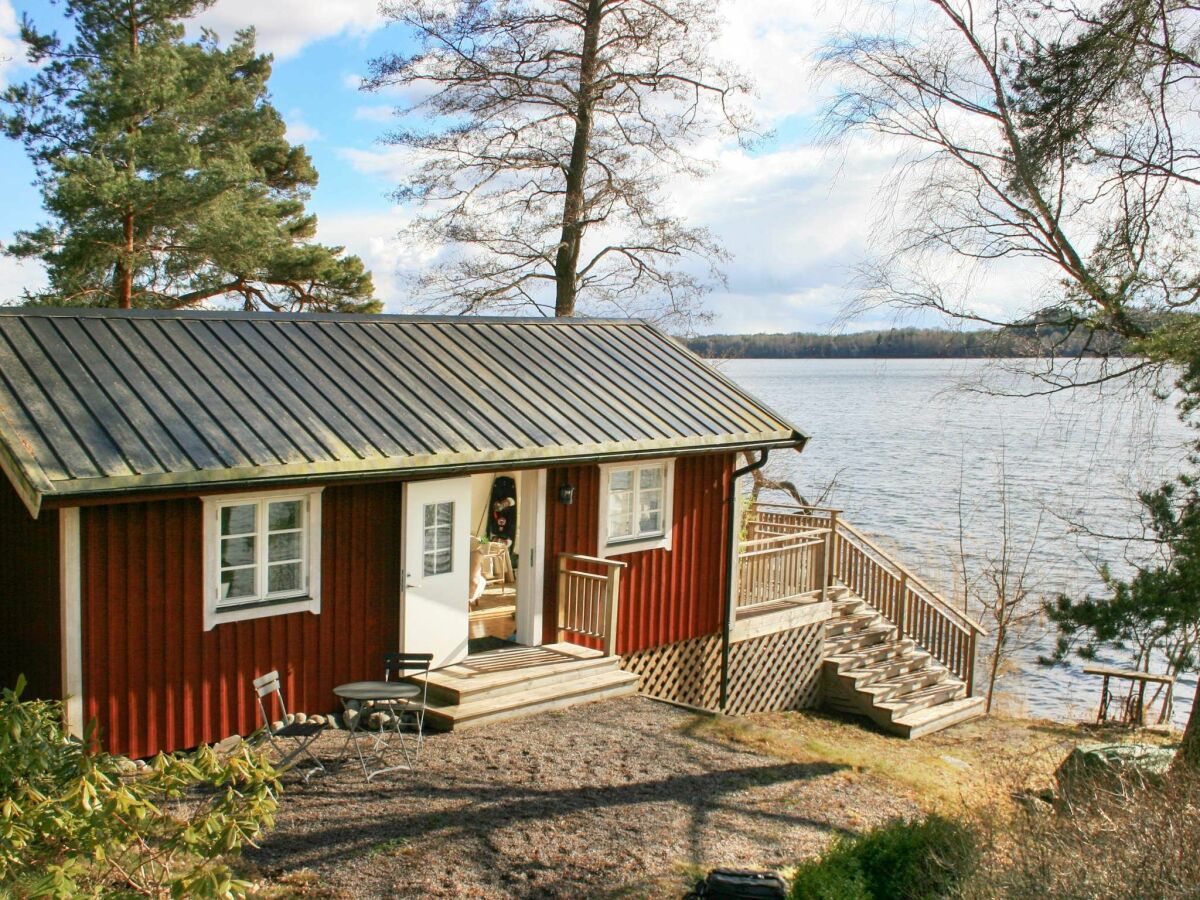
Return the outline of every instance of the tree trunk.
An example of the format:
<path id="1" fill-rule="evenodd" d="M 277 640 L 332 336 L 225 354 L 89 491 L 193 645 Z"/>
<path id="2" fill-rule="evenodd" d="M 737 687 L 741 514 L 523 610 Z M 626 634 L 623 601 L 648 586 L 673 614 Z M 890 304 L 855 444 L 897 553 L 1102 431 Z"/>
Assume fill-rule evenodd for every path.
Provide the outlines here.
<path id="1" fill-rule="evenodd" d="M 1173 766 L 1176 771 L 1186 771 L 1193 774 L 1200 773 L 1200 689 L 1198 689 L 1191 710 L 1180 748 L 1177 753 Z"/>
<path id="2" fill-rule="evenodd" d="M 119 308 L 129 309 L 132 305 L 133 269 L 132 263 L 134 246 L 134 215 L 130 212 L 124 216 L 123 226 L 124 232 L 124 254 L 117 264 L 117 299 Z"/>
<path id="3" fill-rule="evenodd" d="M 127 210 L 123 218 L 124 255 L 118 260 L 116 275 L 117 302 L 119 308 L 128 309 L 132 306 L 134 232 L 134 215 L 132 210 Z M 136 4 L 131 0 L 128 5 L 130 40 L 130 57 L 137 59 L 139 48 L 139 25 L 137 19 Z M 127 163 L 127 175 L 132 182 L 136 168 L 132 150 L 130 150 L 130 157 Z M 136 125 L 130 125 L 126 132 L 131 135 L 136 131 Z"/>
<path id="4" fill-rule="evenodd" d="M 589 0 L 585 17 L 583 46 L 581 52 L 579 90 L 572 149 L 567 174 L 561 233 L 554 266 L 556 286 L 555 317 L 569 317 L 575 314 L 578 263 L 583 232 L 584 190 L 592 128 L 593 90 L 597 64 L 599 37 L 602 18 L 602 0 Z"/>

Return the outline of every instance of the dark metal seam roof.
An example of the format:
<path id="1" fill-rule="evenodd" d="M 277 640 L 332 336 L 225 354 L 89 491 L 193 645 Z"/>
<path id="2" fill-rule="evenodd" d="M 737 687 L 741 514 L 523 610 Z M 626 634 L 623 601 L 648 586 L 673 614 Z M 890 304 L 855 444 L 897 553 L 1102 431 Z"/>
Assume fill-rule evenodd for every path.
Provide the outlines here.
<path id="1" fill-rule="evenodd" d="M 801 446 L 805 435 L 683 347 L 642 321 L 79 309 L 0 308 L 0 466 L 35 514 L 44 498 L 73 499 L 159 489 L 207 489 L 318 478 L 374 477 L 509 465 L 765 446 Z"/>

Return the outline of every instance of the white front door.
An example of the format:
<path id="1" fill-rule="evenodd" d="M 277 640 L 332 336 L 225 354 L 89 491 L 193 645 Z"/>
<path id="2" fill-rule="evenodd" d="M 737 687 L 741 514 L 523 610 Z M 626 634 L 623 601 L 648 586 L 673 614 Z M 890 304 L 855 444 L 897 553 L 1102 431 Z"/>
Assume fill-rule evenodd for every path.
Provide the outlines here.
<path id="1" fill-rule="evenodd" d="M 404 542 L 405 586 L 403 604 L 403 647 L 405 652 L 428 652 L 434 654 L 433 667 L 450 664 L 466 656 L 469 626 L 468 598 L 469 594 L 471 489 L 469 477 L 406 483 L 404 490 L 405 515 Z"/>

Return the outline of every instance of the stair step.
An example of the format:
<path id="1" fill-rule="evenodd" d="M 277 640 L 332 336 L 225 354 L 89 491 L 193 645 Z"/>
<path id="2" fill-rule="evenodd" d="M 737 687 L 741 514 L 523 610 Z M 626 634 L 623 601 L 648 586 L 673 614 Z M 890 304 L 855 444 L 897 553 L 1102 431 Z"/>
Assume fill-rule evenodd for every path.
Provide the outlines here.
<path id="1" fill-rule="evenodd" d="M 831 610 L 834 617 L 845 615 L 849 615 L 869 608 L 865 602 L 860 598 L 851 595 L 840 599 L 834 600 L 831 605 Z"/>
<path id="2" fill-rule="evenodd" d="M 831 619 L 826 623 L 825 634 L 827 639 L 845 634 L 864 630 L 871 625 L 882 621 L 882 617 L 872 611 L 863 613 L 855 613 Z"/>
<path id="3" fill-rule="evenodd" d="M 827 642 L 825 661 L 835 663 L 840 672 L 850 669 L 865 668 L 881 662 L 903 658 L 924 651 L 916 651 L 914 642 L 909 639 L 903 639 L 888 641 L 857 649 L 852 649 L 845 652 L 839 652 L 830 647 Z"/>
<path id="4" fill-rule="evenodd" d="M 525 691 L 490 695 L 459 704 L 432 704 L 428 707 L 426 715 L 431 727 L 445 730 L 479 725 L 571 706 L 581 703 L 617 697 L 636 692 L 640 676 L 617 669 L 574 679 L 567 682 L 542 684 Z"/>
<path id="5" fill-rule="evenodd" d="M 884 700 L 877 703 L 875 708 L 882 712 L 893 724 L 897 719 L 927 708 L 953 700 L 961 699 L 966 693 L 966 685 L 956 680 L 950 680 L 929 687 L 925 687 L 894 700 Z"/>
<path id="6" fill-rule="evenodd" d="M 459 705 L 487 696 L 499 696 L 510 693 L 519 693 L 539 686 L 565 683 L 588 675 L 619 670 L 619 657 L 605 656 L 599 651 L 573 645 L 552 644 L 541 647 L 499 652 L 494 659 L 498 666 L 493 672 L 486 669 L 490 662 L 488 653 L 470 657 L 458 664 L 429 673 L 429 700 L 448 705 Z M 420 676 L 409 679 L 420 684 Z"/>
<path id="7" fill-rule="evenodd" d="M 881 620 L 881 623 L 844 635 L 839 635 L 826 639 L 827 652 L 831 655 L 840 655 L 896 640 L 897 628 Z"/>
<path id="8" fill-rule="evenodd" d="M 942 684 L 949 678 L 949 672 L 942 666 L 933 666 L 873 683 L 860 689 L 871 695 L 876 702 L 900 700 L 913 695 L 927 688 Z"/>
<path id="9" fill-rule="evenodd" d="M 909 654 L 892 657 L 867 666 L 852 666 L 840 668 L 838 674 L 852 680 L 856 688 L 863 689 L 872 685 L 902 676 L 923 671 L 931 667 L 932 659 L 928 654 L 922 651 L 915 651 Z"/>
<path id="10" fill-rule="evenodd" d="M 984 715 L 985 701 L 983 697 L 963 697 L 920 710 L 893 720 L 892 725 L 904 737 L 911 739 L 942 730 L 949 727 Z"/>

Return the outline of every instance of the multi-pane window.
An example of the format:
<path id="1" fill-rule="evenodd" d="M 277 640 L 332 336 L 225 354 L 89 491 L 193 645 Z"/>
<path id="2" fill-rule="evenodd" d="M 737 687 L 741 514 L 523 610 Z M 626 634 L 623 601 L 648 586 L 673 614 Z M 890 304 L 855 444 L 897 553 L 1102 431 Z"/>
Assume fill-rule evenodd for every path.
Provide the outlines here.
<path id="1" fill-rule="evenodd" d="M 607 540 L 609 544 L 663 536 L 666 528 L 667 478 L 666 463 L 659 463 L 612 468 L 608 473 L 607 518 Z"/>
<path id="2" fill-rule="evenodd" d="M 451 572 L 453 567 L 453 534 L 454 502 L 440 502 L 431 504 L 425 504 L 423 508 L 423 575 L 427 577 Z"/>
<path id="3" fill-rule="evenodd" d="M 218 595 L 216 605 L 218 610 L 258 602 L 301 596 L 307 591 L 306 550 L 306 514 L 307 500 L 304 496 L 223 503 L 219 507 Z"/>
<path id="4" fill-rule="evenodd" d="M 204 501 L 205 543 L 205 591 L 204 624 L 206 631 L 221 623 L 303 611 L 320 613 L 320 555 L 321 489 L 284 491 L 257 496 L 243 495 L 212 497 Z"/>

